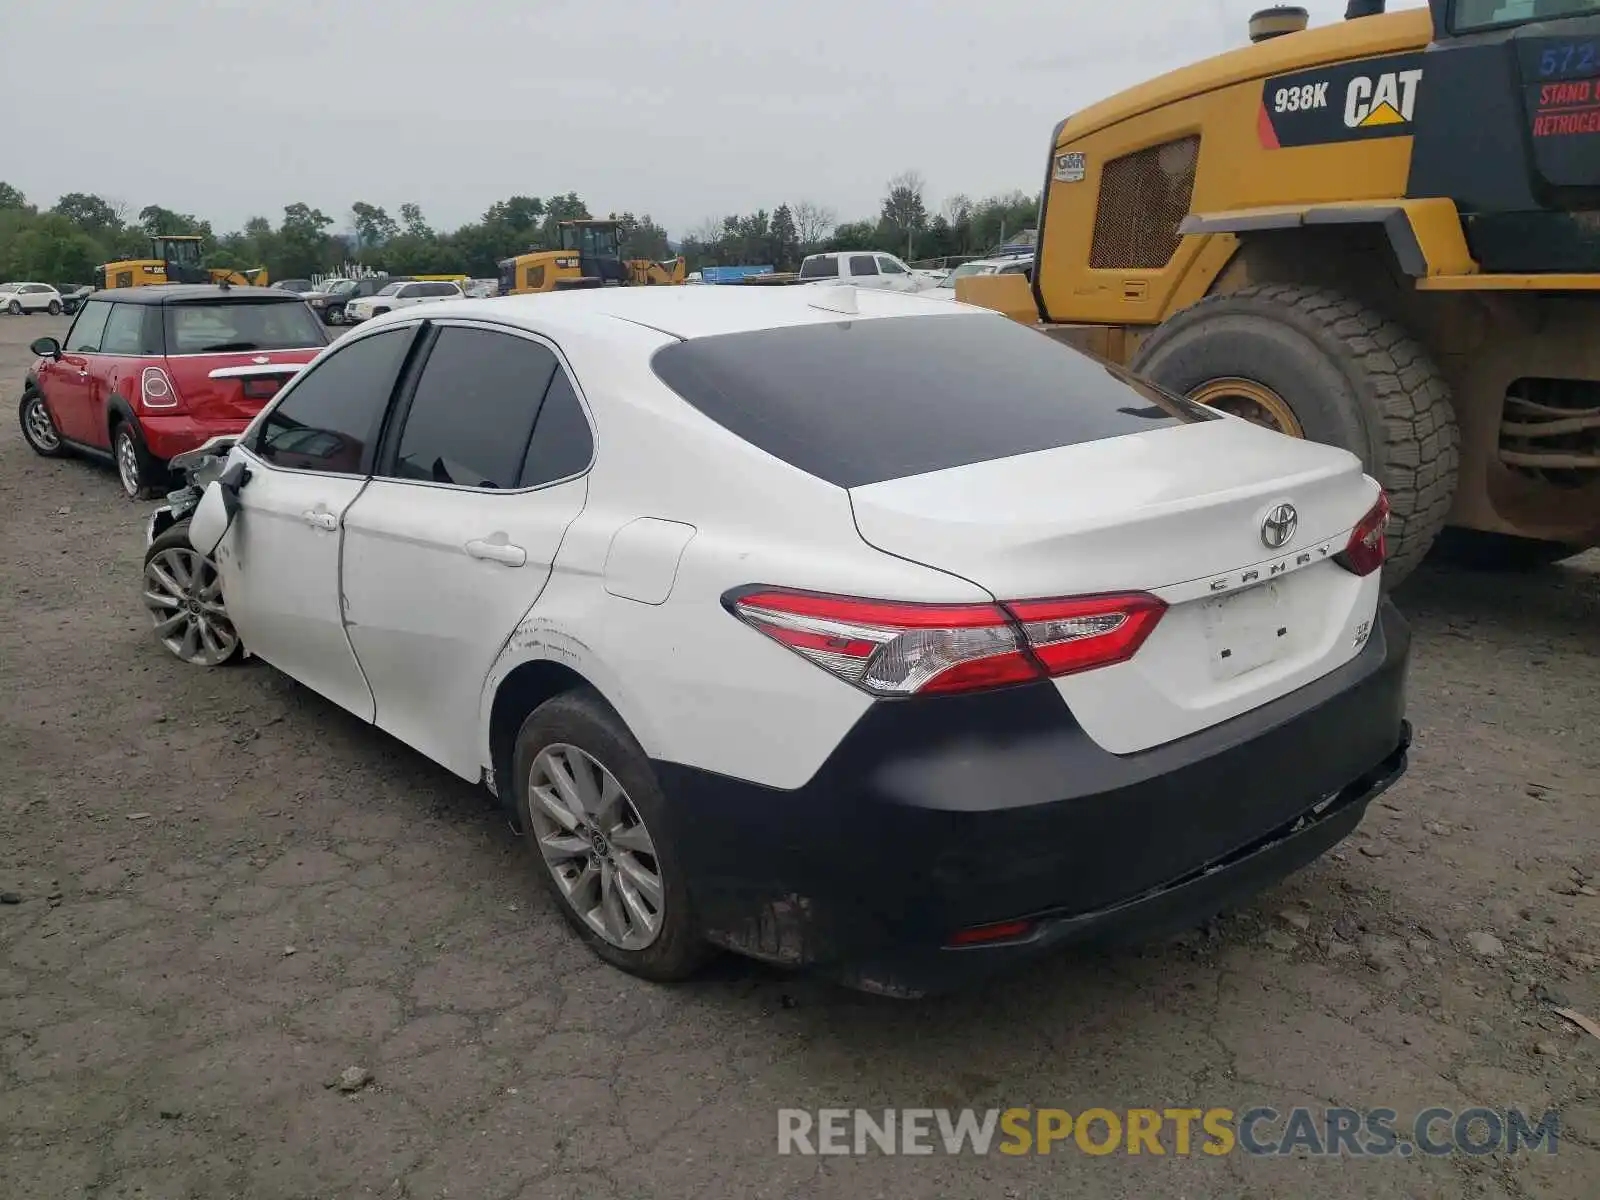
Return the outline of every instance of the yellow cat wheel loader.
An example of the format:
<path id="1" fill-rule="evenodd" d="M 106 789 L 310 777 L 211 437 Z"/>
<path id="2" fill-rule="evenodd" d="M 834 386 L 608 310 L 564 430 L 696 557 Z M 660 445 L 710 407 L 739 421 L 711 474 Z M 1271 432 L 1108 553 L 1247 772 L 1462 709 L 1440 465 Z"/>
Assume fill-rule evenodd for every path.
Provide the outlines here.
<path id="1" fill-rule="evenodd" d="M 125 260 L 102 265 L 96 269 L 96 286 L 104 288 L 133 287 L 174 283 L 225 283 L 235 286 L 265 286 L 268 280 L 265 268 L 238 270 L 222 268 L 206 268 L 202 266 L 202 239 L 195 235 L 151 236 L 151 256 L 146 259 Z"/>
<path id="2" fill-rule="evenodd" d="M 620 243 L 620 223 L 614 220 L 584 219 L 558 223 L 560 250 L 538 250 L 500 261 L 500 295 L 529 294 L 574 288 L 619 285 L 632 286 L 681 285 L 686 281 L 686 260 L 682 257 L 662 263 L 646 259 L 622 259 Z"/>
<path id="3" fill-rule="evenodd" d="M 1487 566 L 1522 566 L 1554 561 L 1600 543 L 1600 0 L 1431 0 L 1430 6 L 1386 13 L 1384 0 L 1351 0 L 1344 21 L 1311 29 L 1304 8 L 1269 8 L 1251 20 L 1252 44 L 1144 84 L 1062 120 L 1052 138 L 1032 276 L 977 276 L 957 282 L 958 298 L 1002 311 L 1133 370 L 1176 392 L 1288 433 L 1338 445 L 1357 453 L 1392 498 L 1390 585 L 1402 579 L 1435 544 Z"/>

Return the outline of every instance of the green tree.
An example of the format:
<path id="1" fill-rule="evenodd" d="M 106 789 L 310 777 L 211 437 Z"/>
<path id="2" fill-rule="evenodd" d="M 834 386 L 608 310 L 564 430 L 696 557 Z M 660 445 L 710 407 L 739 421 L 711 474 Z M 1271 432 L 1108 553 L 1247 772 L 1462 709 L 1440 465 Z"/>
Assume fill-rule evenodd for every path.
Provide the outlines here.
<path id="1" fill-rule="evenodd" d="M 139 212 L 139 222 L 142 229 L 151 236 L 179 235 L 198 235 L 207 241 L 211 241 L 212 233 L 210 224 L 193 215 L 182 213 L 156 205 L 148 205 Z"/>
<path id="2" fill-rule="evenodd" d="M 514 230 L 530 230 L 539 225 L 546 212 L 545 202 L 541 198 L 517 195 L 495 203 L 484 214 L 483 225 L 502 225 Z"/>
<path id="3" fill-rule="evenodd" d="M 432 240 L 435 235 L 427 223 L 418 204 L 407 202 L 400 206 L 400 219 L 406 235 L 424 241 Z"/>
<path id="4" fill-rule="evenodd" d="M 591 214 L 586 204 L 573 191 L 563 195 L 552 196 L 546 203 L 546 209 L 541 231 L 541 244 L 551 248 L 559 246 L 559 224 L 564 221 L 591 219 Z"/>
<path id="5" fill-rule="evenodd" d="M 771 219 L 770 239 L 774 269 L 781 272 L 795 270 L 801 256 L 801 245 L 793 214 L 786 203 L 776 209 Z"/>
<path id="6" fill-rule="evenodd" d="M 122 228 L 122 222 L 115 208 L 105 200 L 97 195 L 82 193 L 69 193 L 60 197 L 51 211 L 73 222 L 80 230 L 94 238 L 99 238 L 108 233 L 118 231 Z"/>
<path id="7" fill-rule="evenodd" d="M 363 201 L 356 201 L 352 206 L 354 225 L 360 245 L 364 248 L 381 246 L 397 235 L 399 231 L 397 224 L 382 207 L 369 204 Z"/>
<path id="8" fill-rule="evenodd" d="M 630 211 L 619 214 L 612 212 L 609 218 L 619 221 L 619 240 L 624 258 L 661 261 L 667 259 L 671 254 L 666 231 L 647 214 L 637 218 Z"/>
<path id="9" fill-rule="evenodd" d="M 889 181 L 887 194 L 882 204 L 881 218 L 889 233 L 893 234 L 897 243 L 896 249 L 903 247 L 907 258 L 914 257 L 914 237 L 926 226 L 927 216 L 923 198 L 925 186 L 922 176 L 914 171 L 906 171 Z"/>
<path id="10" fill-rule="evenodd" d="M 23 193 L 10 184 L 0 181 L 0 210 L 23 209 L 30 208 Z"/>
<path id="11" fill-rule="evenodd" d="M 277 235 L 277 262 L 269 267 L 269 273 L 289 277 L 307 277 L 319 273 L 337 261 L 340 253 L 326 232 L 334 222 L 326 214 L 303 203 L 295 203 L 285 207 L 283 220 Z"/>

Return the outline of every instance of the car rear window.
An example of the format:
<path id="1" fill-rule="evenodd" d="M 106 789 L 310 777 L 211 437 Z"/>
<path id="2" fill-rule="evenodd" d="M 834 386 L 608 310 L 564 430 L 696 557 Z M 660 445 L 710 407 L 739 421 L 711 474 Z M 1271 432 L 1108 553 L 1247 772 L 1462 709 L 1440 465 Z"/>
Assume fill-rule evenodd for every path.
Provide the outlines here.
<path id="1" fill-rule="evenodd" d="M 652 360 L 657 376 L 693 407 L 748 442 L 802 471 L 846 488 L 1217 417 L 1207 409 L 1159 390 L 1025 326 L 998 315 L 899 317 L 798 326 L 689 340 L 664 348 Z"/>
<path id="2" fill-rule="evenodd" d="M 839 273 L 839 261 L 837 257 L 832 255 L 809 258 L 803 261 L 799 274 L 800 279 L 837 277 Z"/>
<path id="3" fill-rule="evenodd" d="M 212 304 L 199 303 L 169 304 L 165 306 L 167 354 L 250 352 L 326 346 L 328 337 L 320 321 L 304 301 L 234 301 Z"/>

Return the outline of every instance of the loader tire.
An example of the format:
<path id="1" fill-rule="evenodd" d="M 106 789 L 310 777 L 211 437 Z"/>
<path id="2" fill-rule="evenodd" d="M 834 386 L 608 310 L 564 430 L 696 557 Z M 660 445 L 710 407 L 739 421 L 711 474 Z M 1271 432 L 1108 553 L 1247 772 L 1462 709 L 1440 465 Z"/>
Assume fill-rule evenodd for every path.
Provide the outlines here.
<path id="1" fill-rule="evenodd" d="M 1262 414 L 1286 408 L 1293 417 L 1281 431 L 1350 450 L 1387 491 L 1392 509 L 1383 586 L 1388 590 L 1403 580 L 1424 557 L 1446 523 L 1457 481 L 1459 433 L 1448 385 L 1426 351 L 1397 324 L 1376 311 L 1335 291 L 1269 282 L 1206 299 L 1172 317 L 1146 338 L 1132 362 L 1133 371 L 1180 395 L 1211 396 L 1207 402 L 1249 417 L 1227 401 L 1228 381 L 1241 381 L 1265 400 L 1254 409 Z M 1284 425 L 1283 421 L 1257 420 L 1263 424 Z"/>

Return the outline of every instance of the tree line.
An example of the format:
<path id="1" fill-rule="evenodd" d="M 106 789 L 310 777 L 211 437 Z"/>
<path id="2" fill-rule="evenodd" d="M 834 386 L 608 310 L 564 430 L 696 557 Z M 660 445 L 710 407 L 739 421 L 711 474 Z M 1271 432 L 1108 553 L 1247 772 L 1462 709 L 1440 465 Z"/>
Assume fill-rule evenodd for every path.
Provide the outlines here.
<path id="1" fill-rule="evenodd" d="M 0 279 L 86 284 L 100 263 L 148 257 L 150 235 L 195 234 L 203 239 L 205 265 L 238 269 L 265 267 L 271 278 L 303 278 L 329 273 L 351 262 L 396 274 L 463 274 L 476 278 L 496 278 L 500 260 L 532 250 L 559 246 L 558 223 L 594 216 L 575 191 L 546 197 L 516 195 L 490 205 L 478 220 L 448 231 L 433 228 L 418 205 L 405 202 L 393 216 L 384 207 L 359 200 L 351 205 L 346 232 L 335 232 L 336 218 L 304 202 L 287 205 L 278 224 L 263 216 L 251 217 L 241 229 L 218 234 L 209 222 L 195 215 L 153 204 L 137 210 L 115 199 L 79 192 L 63 195 L 49 209 L 35 206 L 16 188 L 0 181 Z M 877 218 L 842 222 L 832 208 L 804 200 L 750 213 L 708 219 L 682 239 L 679 248 L 692 271 L 711 265 L 770 265 L 779 270 L 793 270 L 805 254 L 824 250 L 879 249 L 915 259 L 982 254 L 1033 224 L 1039 200 L 1019 191 L 975 201 L 960 195 L 947 199 L 936 214 L 927 211 L 923 179 L 913 171 L 889 180 Z M 610 212 L 607 216 L 620 222 L 624 256 L 660 260 L 673 255 L 667 231 L 647 214 Z"/>

